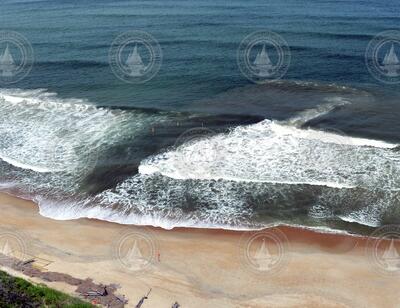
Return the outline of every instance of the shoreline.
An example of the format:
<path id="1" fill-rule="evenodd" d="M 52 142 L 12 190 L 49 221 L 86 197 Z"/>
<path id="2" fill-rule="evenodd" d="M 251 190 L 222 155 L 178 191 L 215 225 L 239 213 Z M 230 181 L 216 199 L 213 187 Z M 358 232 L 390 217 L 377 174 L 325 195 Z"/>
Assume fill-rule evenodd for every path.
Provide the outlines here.
<path id="1" fill-rule="evenodd" d="M 400 292 L 399 277 L 381 275 L 374 270 L 365 253 L 368 238 L 334 233 L 322 233 L 295 227 L 279 227 L 256 231 L 239 231 L 215 229 L 177 228 L 166 230 L 161 228 L 132 226 L 86 218 L 71 220 L 55 220 L 41 216 L 33 202 L 0 193 L 0 205 L 3 214 L 0 218 L 0 231 L 11 230 L 26 237 L 25 243 L 30 256 L 51 261 L 42 270 L 67 274 L 80 279 L 92 278 L 95 283 L 119 285 L 117 293 L 126 297 L 129 301 L 126 307 L 133 307 L 152 288 L 151 294 L 142 307 L 170 307 L 177 300 L 182 307 L 300 307 L 397 307 L 396 293 Z M 283 233 L 288 241 L 285 256 L 289 259 L 276 271 L 256 273 L 243 260 L 241 243 L 251 235 L 266 231 Z M 151 236 L 155 240 L 153 261 L 147 270 L 133 272 L 122 264 L 115 256 L 115 245 L 127 231 Z M 50 282 L 31 277 L 34 282 L 43 282 L 51 287 L 76 296 L 75 288 L 62 282 Z M 10 274 L 25 276 L 19 272 L 8 269 Z"/>
<path id="2" fill-rule="evenodd" d="M 32 198 L 23 196 L 17 193 L 13 193 L 12 191 L 0 190 L 0 195 L 7 195 L 14 198 L 21 199 L 25 201 L 33 203 L 42 217 L 58 221 L 65 221 L 85 219 L 120 225 L 121 226 L 131 226 L 160 229 L 167 231 L 182 229 L 194 230 L 198 229 L 205 230 L 214 230 L 240 232 L 255 232 L 273 228 L 283 228 L 305 230 L 317 233 L 326 234 L 335 234 L 356 237 L 368 237 L 368 234 L 362 234 L 342 229 L 337 229 L 324 226 L 309 226 L 297 224 L 275 223 L 258 228 L 231 228 L 223 226 L 174 226 L 170 228 L 148 224 L 131 224 L 129 223 L 125 224 L 120 222 L 104 219 L 93 217 L 80 217 L 69 219 L 59 219 L 49 216 L 42 215 L 40 212 L 40 204 Z M 368 225 L 358 224 L 365 229 L 373 229 L 374 227 Z"/>

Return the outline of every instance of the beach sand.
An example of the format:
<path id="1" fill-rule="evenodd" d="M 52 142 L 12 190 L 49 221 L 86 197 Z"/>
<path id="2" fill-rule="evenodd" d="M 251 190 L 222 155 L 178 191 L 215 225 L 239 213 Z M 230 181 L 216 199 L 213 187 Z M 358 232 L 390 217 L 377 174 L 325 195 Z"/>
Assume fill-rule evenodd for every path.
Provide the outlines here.
<path id="1" fill-rule="evenodd" d="M 127 226 L 90 219 L 81 219 L 69 221 L 57 221 L 40 216 L 37 206 L 32 202 L 23 200 L 4 194 L 0 194 L 0 232 L 16 232 L 26 246 L 27 254 L 50 261 L 48 265 L 43 261 L 43 270 L 66 273 L 76 278 L 91 278 L 97 283 L 109 284 L 114 283 L 120 286 L 118 293 L 129 298 L 128 307 L 135 307 L 140 298 L 152 288 L 152 292 L 141 307 L 171 307 L 176 300 L 182 308 L 191 307 L 400 307 L 400 276 L 386 275 L 375 269 L 365 252 L 366 238 L 334 234 L 325 234 L 303 229 L 288 227 L 265 230 L 271 234 L 284 234 L 288 241 L 278 267 L 263 271 L 249 265 L 243 255 L 246 239 L 257 238 L 257 233 L 248 232 L 181 228 L 172 230 Z M 147 235 L 154 246 L 138 245 L 143 255 L 153 250 L 154 261 L 143 271 L 134 271 L 125 266 L 118 258 L 113 248 L 126 241 L 120 241 L 130 233 Z M 35 278 L 28 278 L 36 282 L 43 282 L 52 287 L 74 295 L 75 287 L 62 282 L 45 282 Z M 270 253 L 274 255 L 280 246 L 270 244 Z M 12 274 L 24 277 L 21 273 L 2 267 Z"/>

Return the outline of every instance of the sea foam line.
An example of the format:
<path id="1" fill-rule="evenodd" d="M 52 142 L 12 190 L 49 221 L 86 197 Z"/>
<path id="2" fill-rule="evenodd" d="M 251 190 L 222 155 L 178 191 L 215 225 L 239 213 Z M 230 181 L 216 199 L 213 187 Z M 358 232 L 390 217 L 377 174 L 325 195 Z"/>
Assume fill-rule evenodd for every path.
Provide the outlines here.
<path id="1" fill-rule="evenodd" d="M 399 145 L 377 140 L 350 137 L 312 129 L 304 129 L 283 125 L 267 119 L 254 125 L 237 127 L 230 132 L 201 139 L 149 158 L 142 161 L 139 167 L 139 173 L 148 175 L 158 173 L 174 179 L 221 180 L 244 182 L 258 182 L 267 183 L 320 185 L 338 188 L 351 188 L 370 184 L 364 182 L 376 178 L 380 178 L 384 176 L 378 165 L 395 164 L 393 158 L 396 154 L 390 150 Z M 378 169 L 369 171 L 364 168 L 364 164 L 375 164 Z"/>

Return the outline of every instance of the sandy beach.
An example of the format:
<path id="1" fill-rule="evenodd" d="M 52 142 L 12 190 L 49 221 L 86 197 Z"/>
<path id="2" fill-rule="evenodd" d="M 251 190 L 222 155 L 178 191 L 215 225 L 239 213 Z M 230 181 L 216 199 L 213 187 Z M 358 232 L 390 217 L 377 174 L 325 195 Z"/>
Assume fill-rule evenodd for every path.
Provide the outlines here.
<path id="1" fill-rule="evenodd" d="M 262 271 L 248 264 L 243 256 L 243 243 L 248 243 L 247 238 L 257 239 L 257 233 L 199 229 L 180 229 L 168 230 L 120 225 L 96 220 L 82 219 L 70 221 L 57 221 L 40 216 L 37 206 L 32 202 L 1 194 L 0 203 L 2 214 L 0 218 L 1 232 L 15 232 L 24 243 L 26 250 L 25 259 L 33 255 L 42 271 L 62 272 L 81 279 L 91 278 L 97 283 L 120 285 L 117 294 L 124 295 L 129 300 L 127 307 L 133 307 L 152 288 L 149 298 L 144 301 L 142 307 L 171 307 L 176 301 L 183 307 L 399 307 L 398 295 L 400 291 L 399 276 L 381 274 L 375 270 L 365 253 L 366 238 L 343 235 L 318 233 L 313 231 L 286 227 L 281 227 L 269 234 L 283 234 L 286 239 L 281 261 L 276 269 Z M 150 250 L 143 246 L 139 248 L 143 254 L 149 253 L 153 256 L 150 263 L 139 270 L 129 268 L 115 253 L 115 247 L 122 247 L 124 236 L 133 232 L 151 240 Z M 27 277 L 32 281 L 45 283 L 49 286 L 77 296 L 76 287 L 63 282 L 46 282 L 40 279 Z M 6 267 L 1 268 L 13 274 L 24 277 L 22 273 Z M 269 250 L 272 255 L 278 251 L 270 246 Z"/>

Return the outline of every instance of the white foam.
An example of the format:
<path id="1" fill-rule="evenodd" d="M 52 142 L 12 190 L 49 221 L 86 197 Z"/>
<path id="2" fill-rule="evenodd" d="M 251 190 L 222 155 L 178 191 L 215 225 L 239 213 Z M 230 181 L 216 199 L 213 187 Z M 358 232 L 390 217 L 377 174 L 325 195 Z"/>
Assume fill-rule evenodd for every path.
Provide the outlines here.
<path id="1" fill-rule="evenodd" d="M 29 169 L 36 172 L 41 172 L 45 173 L 49 172 L 53 172 L 55 170 L 49 168 L 32 165 L 23 163 L 10 157 L 4 156 L 0 154 L 0 159 L 18 168 L 27 169 Z"/>
<path id="2" fill-rule="evenodd" d="M 149 226 L 158 227 L 168 230 L 179 227 L 192 228 L 226 229 L 229 230 L 254 230 L 252 228 L 239 225 L 235 226 L 222 223 L 217 223 L 206 220 L 200 220 L 187 217 L 172 218 L 165 215 L 165 211 L 157 212 L 157 210 L 146 213 L 132 213 L 126 214 L 122 211 L 109 208 L 97 205 L 90 205 L 79 202 L 63 202 L 57 201 L 55 202 L 45 199 L 40 198 L 35 200 L 39 206 L 39 211 L 40 215 L 57 220 L 71 220 L 83 218 L 96 219 L 127 225 Z"/>
<path id="3" fill-rule="evenodd" d="M 314 108 L 308 109 L 297 114 L 297 115 L 286 121 L 282 121 L 282 123 L 289 124 L 293 126 L 299 126 L 313 119 L 329 113 L 336 107 L 346 105 L 350 103 L 348 100 L 340 96 L 333 96 L 335 97 L 330 97 L 326 99 L 328 103 L 320 105 Z"/>
<path id="4" fill-rule="evenodd" d="M 54 202 L 47 199 L 40 198 L 34 201 L 39 205 L 39 212 L 42 216 L 57 220 L 71 220 L 83 218 L 96 219 L 120 224 L 129 225 L 146 226 L 159 227 L 168 230 L 181 227 L 186 228 L 216 229 L 240 231 L 252 231 L 281 226 L 295 227 L 322 233 L 341 234 L 350 234 L 349 232 L 324 226 L 307 226 L 296 224 L 290 224 L 277 221 L 273 223 L 266 223 L 257 225 L 245 224 L 239 224 L 235 225 L 212 221 L 205 219 L 201 220 L 190 217 L 179 217 L 174 219 L 166 216 L 164 212 L 160 213 L 154 211 L 148 214 L 136 213 L 125 214 L 118 210 L 100 206 L 98 203 L 90 206 L 84 202 L 73 202 L 69 201 L 60 203 L 60 201 Z"/>
<path id="5" fill-rule="evenodd" d="M 376 185 L 383 185 L 382 180 L 385 176 L 383 170 L 387 170 L 387 165 L 391 166 L 397 179 L 399 174 L 398 154 L 390 150 L 398 145 L 381 141 L 358 138 L 310 129 L 305 130 L 267 120 L 257 124 L 237 127 L 228 133 L 204 138 L 186 145 L 185 144 L 173 150 L 144 160 L 139 167 L 139 172 L 146 175 L 157 173 L 176 179 L 226 180 L 242 182 L 255 182 L 321 185 L 332 187 L 347 188 L 360 186 L 365 187 Z"/>
<path id="6" fill-rule="evenodd" d="M 391 150 L 398 145 L 382 141 L 346 136 L 334 131 L 329 132 L 312 129 L 301 129 L 295 126 L 333 109 L 334 104 L 316 111 L 311 110 L 299 115 L 293 123 L 266 120 L 253 125 L 236 127 L 229 132 L 196 140 L 192 138 L 190 143 L 146 159 L 139 166 L 139 174 L 125 180 L 114 189 L 105 191 L 92 200 L 53 202 L 43 198 L 38 199 L 41 214 L 56 219 L 94 218 L 126 224 L 159 226 L 168 229 L 179 226 L 236 229 L 255 229 L 253 210 L 245 197 L 267 194 L 271 194 L 271 200 L 280 200 L 278 194 L 289 195 L 298 184 L 335 187 L 326 202 L 332 204 L 338 188 L 348 189 L 356 187 L 395 189 L 399 182 L 399 153 Z M 82 158 L 71 155 L 60 161 L 49 160 L 50 152 L 59 141 L 70 146 L 90 144 L 96 146 L 104 142 L 108 146 L 126 133 L 131 137 L 155 119 L 135 113 L 114 112 L 95 108 L 85 101 L 60 99 L 55 94 L 44 91 L 0 90 L 1 103 L 0 126 L 0 157 L 15 166 L 40 172 L 52 172 L 76 167 L 76 160 Z M 374 226 L 382 213 L 374 210 L 380 205 L 371 205 L 371 209 L 351 212 L 340 216 L 343 220 L 347 219 Z M 184 214 L 174 211 L 185 203 L 192 204 L 186 197 L 192 198 L 197 207 Z M 290 184 L 287 191 L 274 191 L 275 185 L 262 184 Z M 313 210 L 318 215 L 318 207 Z M 57 179 L 50 183 L 55 184 Z"/>
<path id="7" fill-rule="evenodd" d="M 0 158 L 8 163 L 17 167 L 43 173 L 48 172 L 73 172 L 84 169 L 95 160 L 102 145 L 109 145 L 122 139 L 128 134 L 130 138 L 145 127 L 153 120 L 150 116 L 144 116 L 136 112 L 113 111 L 102 108 L 97 108 L 88 101 L 80 99 L 62 99 L 54 93 L 47 92 L 43 89 L 36 90 L 0 89 L 0 150 Z"/>
<path id="8" fill-rule="evenodd" d="M 389 143 L 384 141 L 355 137 L 346 136 L 341 132 L 337 130 L 325 131 L 318 130 L 307 128 L 309 129 L 301 129 L 297 128 L 275 122 L 271 122 L 271 129 L 278 134 L 283 135 L 290 135 L 295 138 L 313 140 L 320 142 L 327 143 L 332 143 L 341 145 L 362 146 L 367 146 L 379 148 L 396 148 L 398 144 Z"/>

